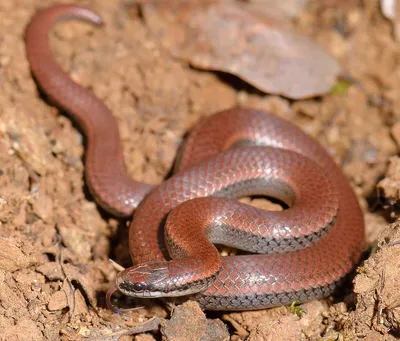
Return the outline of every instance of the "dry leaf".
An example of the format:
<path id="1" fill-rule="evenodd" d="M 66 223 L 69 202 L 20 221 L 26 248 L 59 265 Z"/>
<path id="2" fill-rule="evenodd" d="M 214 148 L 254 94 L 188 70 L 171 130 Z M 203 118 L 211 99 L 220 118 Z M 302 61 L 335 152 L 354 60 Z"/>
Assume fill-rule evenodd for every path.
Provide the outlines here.
<path id="1" fill-rule="evenodd" d="M 220 1 L 180 1 L 174 0 L 167 3 L 150 2 L 143 5 L 143 12 L 146 20 L 151 30 L 164 46 L 175 56 L 184 60 L 201 69 L 223 71 L 233 74 L 244 80 L 260 90 L 268 93 L 283 95 L 290 98 L 297 99 L 323 94 L 330 90 L 336 79 L 340 70 L 338 63 L 307 37 L 291 30 L 284 23 L 273 20 L 232 2 Z"/>

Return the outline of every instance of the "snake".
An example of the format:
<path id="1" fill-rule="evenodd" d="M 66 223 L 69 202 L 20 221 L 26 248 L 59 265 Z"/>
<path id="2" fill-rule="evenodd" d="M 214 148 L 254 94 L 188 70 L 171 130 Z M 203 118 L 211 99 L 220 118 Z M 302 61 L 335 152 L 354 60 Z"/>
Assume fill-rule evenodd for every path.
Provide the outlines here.
<path id="1" fill-rule="evenodd" d="M 32 74 L 39 87 L 50 101 L 74 120 L 86 137 L 85 178 L 91 194 L 98 205 L 117 217 L 132 217 L 129 233 L 129 248 L 133 265 L 119 272 L 106 296 L 108 304 L 114 292 L 141 299 L 146 298 L 197 301 L 204 310 L 252 310 L 324 298 L 335 292 L 359 262 L 364 248 L 364 226 L 363 215 L 355 193 L 345 175 L 324 147 L 294 124 L 271 113 L 251 108 L 235 107 L 221 111 L 202 120 L 193 128 L 179 152 L 174 174 L 159 185 L 150 185 L 131 179 L 126 170 L 117 122 L 110 109 L 88 89 L 75 82 L 56 62 L 49 45 L 49 33 L 57 22 L 74 18 L 100 27 L 104 22 L 99 15 L 88 8 L 72 4 L 60 4 L 36 11 L 25 30 L 26 53 Z M 280 211 L 270 211 L 254 207 L 237 199 L 248 196 L 263 196 L 277 199 L 285 208 Z M 222 257 L 217 245 L 223 245 L 240 250 L 237 255 Z"/>

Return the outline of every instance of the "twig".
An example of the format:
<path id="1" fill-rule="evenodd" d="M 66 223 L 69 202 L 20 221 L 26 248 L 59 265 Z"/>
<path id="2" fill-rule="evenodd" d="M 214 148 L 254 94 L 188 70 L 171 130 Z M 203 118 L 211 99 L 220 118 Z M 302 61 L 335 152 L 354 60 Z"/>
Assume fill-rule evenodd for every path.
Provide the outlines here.
<path id="1" fill-rule="evenodd" d="M 88 339 L 90 341 L 105 341 L 116 340 L 122 336 L 133 335 L 158 330 L 160 326 L 166 319 L 155 317 L 139 325 L 132 327 L 124 329 L 119 330 L 107 335 L 93 337 Z"/>
<path id="2" fill-rule="evenodd" d="M 119 272 L 124 271 L 125 269 L 124 267 L 114 261 L 115 260 L 109 259 L 109 261 L 116 271 L 117 270 Z"/>
<path id="3" fill-rule="evenodd" d="M 58 262 L 65 277 L 65 281 L 68 285 L 70 289 L 70 295 L 67 295 L 67 299 L 69 308 L 69 318 L 68 322 L 71 322 L 72 318 L 73 318 L 76 304 L 75 305 L 75 300 L 74 287 L 70 278 L 65 270 L 64 265 L 62 252 L 61 241 L 61 235 L 58 233 L 56 233 L 57 240 L 56 243 L 58 247 L 58 252 L 56 256 L 56 261 Z"/>

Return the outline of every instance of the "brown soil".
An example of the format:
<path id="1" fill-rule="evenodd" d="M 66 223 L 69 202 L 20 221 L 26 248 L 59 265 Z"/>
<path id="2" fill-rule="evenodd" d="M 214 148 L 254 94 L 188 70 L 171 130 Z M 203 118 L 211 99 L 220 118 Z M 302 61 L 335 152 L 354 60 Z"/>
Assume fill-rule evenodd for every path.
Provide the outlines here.
<path id="1" fill-rule="evenodd" d="M 170 56 L 153 37 L 135 8 L 104 0 L 77 1 L 101 13 L 107 25 L 98 30 L 82 23 L 70 22 L 59 24 L 52 35 L 52 47 L 57 59 L 76 81 L 91 88 L 112 110 L 119 122 L 127 167 L 131 176 L 138 180 L 156 184 L 161 182 L 171 170 L 177 150 L 184 136 L 201 117 L 239 104 L 267 110 L 294 122 L 324 145 L 342 167 L 354 187 L 365 215 L 368 242 L 372 245 L 380 238 L 375 252 L 358 270 L 354 290 L 350 281 L 336 298 L 304 304 L 296 310 L 284 307 L 255 312 L 204 315 L 195 303 L 189 303 L 174 309 L 172 318 L 169 310 L 161 306 L 148 307 L 129 313 L 129 317 L 116 315 L 105 308 L 104 296 L 117 272 L 108 261 L 109 257 L 124 265 L 129 264 L 125 224 L 100 211 L 85 187 L 83 176 L 83 137 L 71 121 L 40 96 L 30 73 L 25 54 L 23 35 L 25 26 L 36 9 L 53 4 L 52 0 L 4 1 L 0 2 L 0 239 L 0 340 L 112 340 L 123 334 L 125 330 L 152 317 L 166 318 L 155 332 L 133 336 L 121 336 L 121 340 L 228 340 L 278 340 L 395 340 L 400 330 L 400 300 L 397 275 L 400 259 L 398 226 L 386 224 L 397 216 L 395 203 L 399 200 L 399 161 L 394 157 L 400 149 L 400 129 L 396 123 L 400 117 L 400 47 L 394 38 L 392 24 L 381 15 L 377 1 L 366 1 L 358 7 L 357 2 L 342 8 L 332 1 L 314 1 L 297 17 L 296 27 L 311 37 L 339 60 L 355 81 L 342 93 L 333 92 L 320 98 L 291 102 L 278 96 L 267 96 L 252 90 L 243 82 L 210 72 L 199 71 Z M 377 200 L 376 183 L 384 177 L 390 158 L 391 164 L 387 179 L 380 183 L 379 193 L 386 196 L 387 200 Z"/>

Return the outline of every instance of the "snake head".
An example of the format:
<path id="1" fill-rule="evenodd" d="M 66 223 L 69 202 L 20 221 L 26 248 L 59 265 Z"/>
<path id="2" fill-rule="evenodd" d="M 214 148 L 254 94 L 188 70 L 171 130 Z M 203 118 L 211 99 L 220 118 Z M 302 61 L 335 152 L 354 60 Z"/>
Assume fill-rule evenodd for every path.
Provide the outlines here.
<path id="1" fill-rule="evenodd" d="M 169 277 L 169 270 L 167 262 L 148 262 L 128 268 L 118 274 L 115 281 L 117 287 L 119 291 L 128 296 L 143 298 L 153 298 L 166 296 L 165 292 L 168 291 Z"/>

